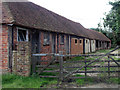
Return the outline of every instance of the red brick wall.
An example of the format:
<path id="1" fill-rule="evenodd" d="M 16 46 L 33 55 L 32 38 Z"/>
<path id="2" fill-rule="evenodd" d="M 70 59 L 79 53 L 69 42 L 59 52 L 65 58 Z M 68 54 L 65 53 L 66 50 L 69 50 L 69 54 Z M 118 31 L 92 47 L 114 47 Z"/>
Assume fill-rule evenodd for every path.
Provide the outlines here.
<path id="1" fill-rule="evenodd" d="M 74 38 L 71 38 L 71 54 L 82 54 L 83 52 L 83 39 Z M 82 40 L 82 43 L 80 44 L 79 40 Z M 77 40 L 77 43 L 75 43 L 75 39 Z"/>
<path id="2" fill-rule="evenodd" d="M 2 65 L 0 65 L 0 69 L 4 70 L 3 71 L 3 73 L 7 71 L 5 70 L 8 70 L 8 27 L 4 25 L 2 27 L 2 31 L 0 28 L 0 39 L 1 37 L 0 41 L 1 39 L 0 48 L 0 55 L 1 55 L 0 59 L 0 63 L 2 63 Z"/>
<path id="3" fill-rule="evenodd" d="M 41 53 L 52 53 L 52 35 L 53 35 L 51 32 L 50 35 L 50 44 L 46 46 L 43 45 L 44 41 L 43 43 L 44 37 L 44 32 L 41 32 L 40 36 L 41 40 L 40 43 L 41 41 L 40 45 L 41 43 L 40 47 L 41 45 L 40 49 L 41 47 L 40 52 Z M 66 54 L 66 46 L 65 48 L 66 42 L 66 37 L 64 34 L 64 44 L 62 44 L 60 43 L 61 39 L 61 35 L 59 33 L 59 38 L 58 38 L 59 40 L 59 44 L 58 48 L 59 46 L 59 51 L 58 52 L 61 51 L 63 51 L 63 54 Z M 45 57 L 47 56 L 43 57 L 42 56 L 41 60 L 51 60 L 51 56 L 49 56 Z M 55 50 L 56 48 L 56 53 L 57 53 L 57 43 L 58 45 L 57 40 L 57 34 L 53 34 L 55 35 L 56 40 L 55 41 L 56 45 Z"/>
<path id="4" fill-rule="evenodd" d="M 52 48 L 51 44 L 51 40 L 52 38 L 50 33 L 50 44 L 48 45 L 44 45 L 44 32 L 41 32 L 40 37 L 40 53 L 44 53 L 42 54 L 47 53 L 52 53 L 52 51 L 51 46 Z M 40 60 L 51 60 L 51 56 L 44 56 L 40 58 L 42 59 Z M 45 62 L 44 64 L 46 64 Z"/>

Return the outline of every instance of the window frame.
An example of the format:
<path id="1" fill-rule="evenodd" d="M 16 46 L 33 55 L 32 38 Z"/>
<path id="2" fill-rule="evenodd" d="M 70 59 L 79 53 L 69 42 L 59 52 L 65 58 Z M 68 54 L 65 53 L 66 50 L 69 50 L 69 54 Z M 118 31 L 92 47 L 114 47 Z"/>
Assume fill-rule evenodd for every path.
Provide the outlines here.
<path id="1" fill-rule="evenodd" d="M 29 41 L 28 34 L 28 29 L 23 28 L 19 27 L 17 27 L 17 41 L 20 42 L 28 42 Z M 25 31 L 26 31 L 26 40 L 24 41 L 19 41 L 18 37 L 19 39 L 18 34 L 19 28 L 22 32 L 22 30 Z"/>

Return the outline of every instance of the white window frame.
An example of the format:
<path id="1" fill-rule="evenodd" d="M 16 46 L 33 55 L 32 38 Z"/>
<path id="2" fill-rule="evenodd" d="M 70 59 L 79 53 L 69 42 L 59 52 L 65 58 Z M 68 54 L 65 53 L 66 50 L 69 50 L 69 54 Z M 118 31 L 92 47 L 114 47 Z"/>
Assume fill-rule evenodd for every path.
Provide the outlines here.
<path id="1" fill-rule="evenodd" d="M 17 41 L 20 42 L 28 42 L 29 41 L 28 36 L 28 29 L 23 28 L 19 27 L 17 27 Z M 26 32 L 26 40 L 24 41 L 19 41 L 18 38 L 18 32 L 19 28 L 21 30 L 25 30 Z"/>

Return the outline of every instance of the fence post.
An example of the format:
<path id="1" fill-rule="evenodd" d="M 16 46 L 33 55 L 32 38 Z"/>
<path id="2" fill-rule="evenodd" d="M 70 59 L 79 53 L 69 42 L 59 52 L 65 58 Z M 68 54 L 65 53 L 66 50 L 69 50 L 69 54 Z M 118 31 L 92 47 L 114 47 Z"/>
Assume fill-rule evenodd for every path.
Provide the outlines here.
<path id="1" fill-rule="evenodd" d="M 59 79 L 61 81 L 63 81 L 63 56 L 60 56 L 60 60 L 59 61 L 60 66 Z M 64 52 L 60 51 L 60 55 L 63 55 L 63 53 Z"/>
<path id="2" fill-rule="evenodd" d="M 33 56 L 32 59 L 32 64 L 31 62 L 32 66 L 32 74 L 35 74 L 36 72 L 35 68 L 36 66 L 36 57 Z"/>
<path id="3" fill-rule="evenodd" d="M 85 79 L 87 76 L 87 70 L 86 63 L 87 65 L 86 57 L 85 55 L 85 61 L 84 59 L 85 67 Z"/>
<path id="4" fill-rule="evenodd" d="M 108 55 L 108 78 L 110 78 L 110 59 Z"/>

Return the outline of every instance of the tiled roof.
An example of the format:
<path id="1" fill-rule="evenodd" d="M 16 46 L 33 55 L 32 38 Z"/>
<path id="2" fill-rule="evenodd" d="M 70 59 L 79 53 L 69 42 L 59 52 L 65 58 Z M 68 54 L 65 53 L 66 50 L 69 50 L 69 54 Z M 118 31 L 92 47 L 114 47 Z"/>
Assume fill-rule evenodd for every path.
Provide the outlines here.
<path id="1" fill-rule="evenodd" d="M 45 30 L 55 32 L 68 34 L 84 37 L 92 39 L 96 39 L 106 41 L 110 41 L 106 36 L 101 33 L 97 32 L 98 31 L 89 30 L 85 28 L 79 23 L 74 22 L 68 19 L 53 12 L 46 9 L 31 2 L 4 2 L 2 5 L 2 11 L 3 9 L 2 13 L 3 17 L 2 16 L 3 23 L 12 23 L 18 25 L 24 26 L 26 27 L 33 28 L 41 30 Z"/>

